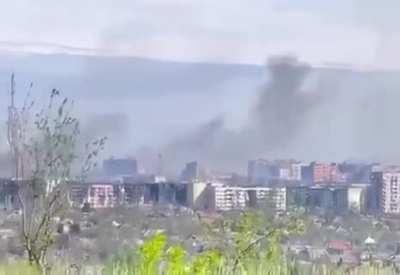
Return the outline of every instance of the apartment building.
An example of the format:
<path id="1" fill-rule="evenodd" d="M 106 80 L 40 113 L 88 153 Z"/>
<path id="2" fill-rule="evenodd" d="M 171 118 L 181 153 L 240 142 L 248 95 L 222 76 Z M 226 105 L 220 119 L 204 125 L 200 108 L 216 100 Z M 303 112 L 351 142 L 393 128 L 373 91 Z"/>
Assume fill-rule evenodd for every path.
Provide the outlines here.
<path id="1" fill-rule="evenodd" d="M 87 202 L 89 189 L 89 185 L 84 183 L 80 183 L 74 182 L 69 185 L 69 196 L 73 206 L 80 207 L 81 207 Z"/>
<path id="2" fill-rule="evenodd" d="M 279 168 L 279 178 L 280 180 L 291 181 L 302 181 L 303 177 L 302 176 L 302 167 L 307 166 L 303 163 L 299 162 L 295 160 L 277 160 L 276 162 Z"/>
<path id="3" fill-rule="evenodd" d="M 88 193 L 88 197 L 87 201 L 93 209 L 94 208 L 110 208 L 114 207 L 118 204 L 118 200 L 120 196 L 118 194 L 120 190 L 119 191 L 119 186 L 111 184 L 91 184 L 89 187 Z"/>
<path id="4" fill-rule="evenodd" d="M 123 184 L 122 195 L 123 193 L 123 202 L 125 206 L 130 207 L 136 207 L 144 204 L 145 194 L 145 184 Z"/>
<path id="5" fill-rule="evenodd" d="M 221 184 L 213 184 L 214 196 L 214 206 L 216 210 L 226 211 L 236 209 L 244 209 L 246 206 L 246 201 L 249 201 L 248 193 L 246 192 L 246 188 L 233 186 L 228 186 Z"/>
<path id="6" fill-rule="evenodd" d="M 285 187 L 249 187 L 248 189 L 247 187 L 247 192 L 251 192 L 249 193 L 255 192 L 257 201 L 256 200 L 257 205 L 264 203 L 280 211 L 285 211 L 287 206 L 287 188 Z"/>
<path id="7" fill-rule="evenodd" d="M 324 211 L 331 211 L 337 214 L 343 213 L 347 211 L 349 206 L 348 197 L 348 187 L 346 186 L 333 184 L 333 185 L 322 184 L 324 185 L 319 185 L 313 186 L 309 188 L 309 206 L 312 208 L 316 208 L 320 209 Z"/>
<path id="8" fill-rule="evenodd" d="M 335 163 L 313 162 L 311 165 L 313 182 L 316 183 L 330 183 L 345 182 L 345 179 L 339 168 L 339 165 Z"/>
<path id="9" fill-rule="evenodd" d="M 211 184 L 212 191 L 211 193 L 213 198 L 212 203 L 212 209 L 224 211 L 238 209 L 243 209 L 246 207 L 256 207 L 264 204 L 269 204 L 278 210 L 282 211 L 286 210 L 286 187 L 268 187 L 256 186 L 252 187 L 236 186 L 230 186 L 222 184 Z"/>
<path id="10" fill-rule="evenodd" d="M 375 182 L 377 186 L 380 186 L 381 190 L 380 195 L 380 199 L 379 203 L 381 211 L 386 214 L 400 214 L 400 166 L 384 166 L 386 167 L 381 167 L 381 171 L 375 171 Z"/>

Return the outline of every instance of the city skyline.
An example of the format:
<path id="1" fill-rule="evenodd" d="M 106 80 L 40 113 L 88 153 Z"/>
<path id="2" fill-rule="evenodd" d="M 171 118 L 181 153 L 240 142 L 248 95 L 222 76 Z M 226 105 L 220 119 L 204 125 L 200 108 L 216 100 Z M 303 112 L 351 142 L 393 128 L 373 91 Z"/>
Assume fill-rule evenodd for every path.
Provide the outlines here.
<path id="1" fill-rule="evenodd" d="M 400 61 L 399 0 L 216 0 L 13 0 L 0 3 L 0 274 L 58 275 L 63 274 L 144 274 L 148 275 L 263 274 L 400 274 Z"/>

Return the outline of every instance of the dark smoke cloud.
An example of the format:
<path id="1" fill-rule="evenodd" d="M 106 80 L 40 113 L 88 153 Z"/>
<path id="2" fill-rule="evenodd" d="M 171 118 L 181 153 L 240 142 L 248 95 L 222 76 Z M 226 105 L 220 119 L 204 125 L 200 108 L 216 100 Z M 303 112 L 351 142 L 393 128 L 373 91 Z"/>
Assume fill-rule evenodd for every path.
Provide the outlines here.
<path id="1" fill-rule="evenodd" d="M 312 68 L 308 65 L 299 61 L 295 58 L 286 56 L 270 58 L 267 67 L 270 80 L 261 90 L 253 107 L 250 112 L 247 124 L 238 130 L 231 130 L 226 127 L 222 118 L 218 117 L 185 136 L 175 140 L 163 149 L 164 154 L 171 159 L 169 163 L 175 169 L 182 166 L 185 161 L 197 160 L 213 168 L 227 170 L 243 169 L 248 159 L 275 152 L 295 138 L 306 122 L 308 115 L 321 101 L 319 97 L 304 90 L 305 81 Z"/>
<path id="2" fill-rule="evenodd" d="M 270 59 L 267 66 L 270 77 L 270 80 L 261 92 L 255 106 L 254 115 L 254 129 L 262 138 L 265 146 L 260 146 L 260 148 L 272 149 L 269 147 L 282 145 L 286 141 L 293 138 L 297 131 L 304 125 L 307 113 L 315 106 L 317 102 L 316 98 L 305 93 L 302 88 L 306 78 L 311 71 L 311 67 L 307 64 L 300 62 L 295 57 L 275 57 Z"/>
<path id="3" fill-rule="evenodd" d="M 168 158 L 172 171 L 176 171 L 188 161 L 197 160 L 208 167 L 228 171 L 245 171 L 247 160 L 261 157 L 272 158 L 294 158 L 307 161 L 317 160 L 328 161 L 341 161 L 351 159 L 396 163 L 400 161 L 400 151 L 397 144 L 400 139 L 400 128 L 396 127 L 400 111 L 398 107 L 400 81 L 396 72 L 364 72 L 345 69 L 323 68 L 314 68 L 292 57 L 273 57 L 267 64 L 268 81 L 260 91 L 253 105 L 250 109 L 247 123 L 239 129 L 233 130 L 226 125 L 221 117 L 206 123 L 188 134 L 174 140 L 162 149 Z"/>

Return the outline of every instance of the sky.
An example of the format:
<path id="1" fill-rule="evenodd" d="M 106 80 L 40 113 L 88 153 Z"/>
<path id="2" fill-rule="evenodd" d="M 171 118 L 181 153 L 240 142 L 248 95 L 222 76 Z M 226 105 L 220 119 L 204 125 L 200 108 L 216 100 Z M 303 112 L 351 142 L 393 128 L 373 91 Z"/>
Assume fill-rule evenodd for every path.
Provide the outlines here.
<path id="1" fill-rule="evenodd" d="M 396 13 L 400 7 L 400 2 L 395 0 L 378 1 L 374 0 L 340 0 L 330 1 L 308 0 L 134 0 L 13 0 L 0 3 L 0 50 L 30 51 L 46 53 L 53 52 L 81 53 L 98 55 L 102 54 L 138 56 L 180 61 L 191 61 L 264 64 L 267 56 L 275 54 L 293 54 L 312 64 L 338 63 L 351 65 L 359 67 L 391 69 L 400 67 L 396 52 L 400 45 L 400 33 L 396 30 L 400 20 Z"/>

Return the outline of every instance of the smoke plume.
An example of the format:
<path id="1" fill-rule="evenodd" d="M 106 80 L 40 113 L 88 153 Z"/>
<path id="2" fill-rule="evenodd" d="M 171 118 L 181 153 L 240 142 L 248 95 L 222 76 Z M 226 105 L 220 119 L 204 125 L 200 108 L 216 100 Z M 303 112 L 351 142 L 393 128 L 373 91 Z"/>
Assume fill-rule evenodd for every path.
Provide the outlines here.
<path id="1" fill-rule="evenodd" d="M 164 148 L 164 154 L 171 157 L 171 163 L 179 163 L 181 167 L 185 161 L 196 160 L 205 163 L 211 167 L 224 170 L 244 168 L 248 159 L 278 151 L 288 143 L 295 138 L 306 122 L 308 114 L 320 103 L 320 99 L 315 94 L 304 91 L 305 81 L 312 69 L 308 64 L 303 63 L 292 57 L 283 56 L 271 58 L 267 65 L 269 81 L 261 90 L 253 107 L 249 112 L 248 122 L 239 130 L 231 130 L 225 126 L 223 118 L 218 117 L 185 136 L 173 141 Z"/>
<path id="2" fill-rule="evenodd" d="M 295 57 L 275 57 L 270 59 L 267 66 L 270 77 L 269 81 L 262 90 L 255 105 L 253 116 L 254 116 L 254 130 L 262 139 L 260 148 L 264 148 L 270 150 L 274 147 L 278 146 L 283 146 L 286 141 L 293 138 L 298 130 L 304 125 L 307 113 L 311 111 L 312 107 L 317 103 L 316 98 L 302 90 L 305 80 L 312 68 L 307 64 L 300 62 Z"/>

